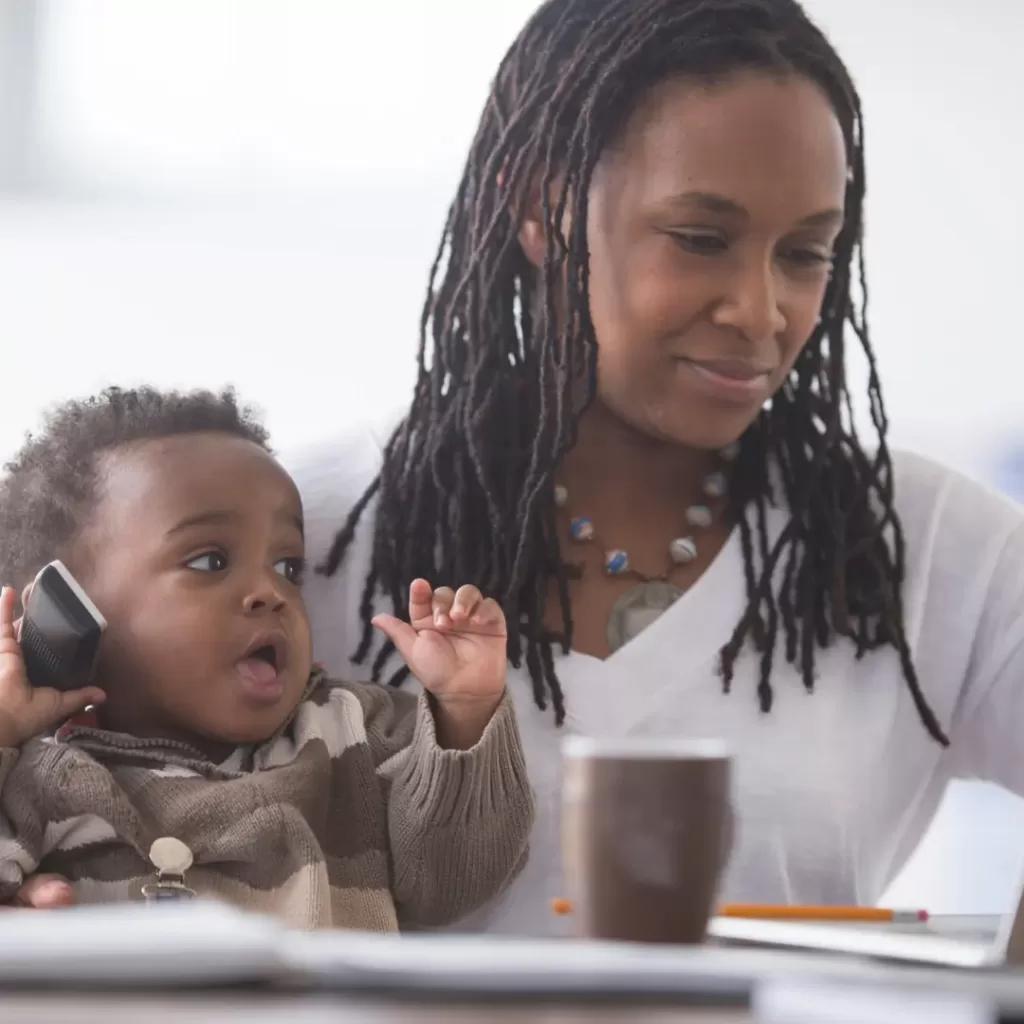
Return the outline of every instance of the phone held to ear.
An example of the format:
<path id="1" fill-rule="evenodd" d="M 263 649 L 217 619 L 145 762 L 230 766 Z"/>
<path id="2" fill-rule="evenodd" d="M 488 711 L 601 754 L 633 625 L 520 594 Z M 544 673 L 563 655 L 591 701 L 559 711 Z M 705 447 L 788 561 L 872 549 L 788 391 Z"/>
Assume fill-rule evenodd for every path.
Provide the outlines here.
<path id="1" fill-rule="evenodd" d="M 21 625 L 19 639 L 30 683 L 37 687 L 50 687 L 63 691 L 78 689 L 90 681 L 101 638 L 107 626 L 106 620 L 66 567 L 59 561 L 53 561 L 41 570 L 33 583 Z"/>

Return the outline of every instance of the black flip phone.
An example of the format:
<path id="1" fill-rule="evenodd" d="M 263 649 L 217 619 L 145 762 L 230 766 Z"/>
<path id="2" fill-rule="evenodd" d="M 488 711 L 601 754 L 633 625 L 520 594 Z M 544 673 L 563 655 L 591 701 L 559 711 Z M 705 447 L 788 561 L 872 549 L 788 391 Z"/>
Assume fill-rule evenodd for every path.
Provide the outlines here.
<path id="1" fill-rule="evenodd" d="M 61 561 L 54 561 L 43 568 L 35 579 L 22 620 L 19 639 L 30 683 L 34 686 L 55 688 L 62 691 L 80 688 L 90 681 L 101 638 L 107 626 L 106 620 Z"/>

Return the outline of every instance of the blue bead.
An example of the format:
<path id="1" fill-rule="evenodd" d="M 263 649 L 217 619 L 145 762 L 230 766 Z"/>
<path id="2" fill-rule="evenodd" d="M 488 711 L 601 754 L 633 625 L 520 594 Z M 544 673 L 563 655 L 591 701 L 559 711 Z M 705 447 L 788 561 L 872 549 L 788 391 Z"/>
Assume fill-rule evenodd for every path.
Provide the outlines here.
<path id="1" fill-rule="evenodd" d="M 614 549 L 605 553 L 605 571 L 610 575 L 617 575 L 627 571 L 629 567 L 628 556 L 626 551 L 619 549 Z"/>
<path id="2" fill-rule="evenodd" d="M 708 476 L 704 483 L 704 490 L 705 494 L 712 498 L 719 498 L 725 496 L 727 489 L 727 480 L 723 473 L 719 472 L 715 472 Z"/>
<path id="3" fill-rule="evenodd" d="M 571 539 L 582 542 L 588 541 L 592 539 L 594 535 L 594 528 L 591 520 L 583 515 L 572 519 L 569 526 L 569 534 Z"/>
<path id="4" fill-rule="evenodd" d="M 707 506 L 699 505 L 688 507 L 686 514 L 687 522 L 692 526 L 702 528 L 707 528 L 711 526 L 713 521 L 713 514 Z"/>

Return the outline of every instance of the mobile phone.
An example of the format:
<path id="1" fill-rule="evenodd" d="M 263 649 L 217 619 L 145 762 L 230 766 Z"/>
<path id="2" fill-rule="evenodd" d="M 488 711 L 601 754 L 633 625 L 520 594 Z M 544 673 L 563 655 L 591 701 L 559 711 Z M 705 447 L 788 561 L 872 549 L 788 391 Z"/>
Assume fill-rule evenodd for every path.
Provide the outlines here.
<path id="1" fill-rule="evenodd" d="M 59 561 L 53 561 L 43 568 L 35 578 L 21 624 L 19 640 L 30 683 L 38 687 L 51 687 L 63 691 L 81 688 L 90 681 L 101 638 L 107 626 L 106 620 L 67 568 Z"/>

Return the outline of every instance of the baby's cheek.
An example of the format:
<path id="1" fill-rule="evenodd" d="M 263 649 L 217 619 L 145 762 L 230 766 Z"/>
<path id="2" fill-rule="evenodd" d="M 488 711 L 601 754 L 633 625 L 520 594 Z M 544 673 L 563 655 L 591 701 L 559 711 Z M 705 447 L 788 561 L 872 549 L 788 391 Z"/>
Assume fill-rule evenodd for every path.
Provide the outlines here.
<path id="1" fill-rule="evenodd" d="M 290 655 L 291 660 L 289 667 L 294 674 L 301 677 L 304 682 L 314 668 L 325 669 L 321 662 L 314 662 L 310 632 L 308 631 L 296 638 L 291 646 Z"/>

